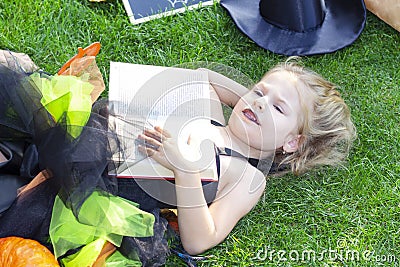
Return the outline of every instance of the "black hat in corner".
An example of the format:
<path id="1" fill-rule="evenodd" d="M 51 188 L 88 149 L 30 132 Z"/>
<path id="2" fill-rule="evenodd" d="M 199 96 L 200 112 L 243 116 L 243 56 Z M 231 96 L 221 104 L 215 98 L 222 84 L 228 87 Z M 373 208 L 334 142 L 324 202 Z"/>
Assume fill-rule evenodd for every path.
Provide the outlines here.
<path id="1" fill-rule="evenodd" d="M 366 15 L 366 9 L 363 0 L 245 0 L 221 0 L 220 2 L 223 7 L 227 9 L 239 29 L 257 44 L 263 48 L 278 54 L 289 55 L 308 55 L 330 53 L 347 46 L 353 43 L 361 33 L 365 25 Z"/>

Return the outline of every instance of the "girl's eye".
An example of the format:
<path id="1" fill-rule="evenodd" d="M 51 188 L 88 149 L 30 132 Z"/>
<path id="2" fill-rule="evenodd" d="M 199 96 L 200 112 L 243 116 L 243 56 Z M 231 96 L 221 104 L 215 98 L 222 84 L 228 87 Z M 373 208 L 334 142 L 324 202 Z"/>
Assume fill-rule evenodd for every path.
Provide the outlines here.
<path id="1" fill-rule="evenodd" d="M 274 107 L 279 113 L 283 114 L 283 110 L 280 106 L 274 105 Z"/>
<path id="2" fill-rule="evenodd" d="M 264 95 L 262 91 L 258 89 L 254 90 L 254 91 L 258 96 L 263 97 Z"/>

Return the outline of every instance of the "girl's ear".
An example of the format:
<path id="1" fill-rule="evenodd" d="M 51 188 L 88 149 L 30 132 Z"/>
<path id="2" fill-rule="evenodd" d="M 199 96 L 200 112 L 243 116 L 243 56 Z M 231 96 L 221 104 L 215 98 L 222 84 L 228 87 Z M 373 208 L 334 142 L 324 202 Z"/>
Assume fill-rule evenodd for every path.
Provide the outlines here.
<path id="1" fill-rule="evenodd" d="M 298 148 L 300 143 L 301 135 L 296 135 L 298 136 L 290 137 L 285 143 L 283 147 L 283 150 L 288 153 L 292 153 L 296 151 L 297 151 Z"/>

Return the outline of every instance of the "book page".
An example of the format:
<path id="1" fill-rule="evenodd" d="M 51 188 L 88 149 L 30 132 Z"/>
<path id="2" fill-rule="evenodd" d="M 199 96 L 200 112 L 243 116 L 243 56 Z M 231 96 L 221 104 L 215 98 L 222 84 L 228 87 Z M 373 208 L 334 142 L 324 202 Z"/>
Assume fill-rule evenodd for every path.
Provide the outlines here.
<path id="1" fill-rule="evenodd" d="M 187 141 L 191 132 L 196 129 L 204 129 L 203 125 L 210 123 L 210 96 L 207 72 L 203 71 L 124 63 L 111 62 L 109 98 L 111 117 L 114 121 L 117 134 L 122 137 L 123 155 L 119 155 L 123 162 L 118 172 L 121 176 L 130 176 L 130 173 L 120 173 L 136 165 L 136 170 L 145 168 L 139 166 L 146 163 L 137 164 L 141 161 L 148 161 L 158 172 L 162 171 L 155 164 L 155 162 L 145 158 L 143 154 L 137 150 L 136 138 L 144 129 L 159 126 L 166 130 L 173 136 L 177 138 L 179 150 L 187 159 L 195 161 L 203 157 L 207 162 L 206 170 L 215 157 L 213 147 L 205 153 L 199 149 L 193 154 L 193 149 L 187 154 Z M 170 177 L 171 173 L 166 170 L 162 174 Z M 214 174 L 208 174 L 211 178 Z M 207 157 L 203 156 L 212 153 Z"/>

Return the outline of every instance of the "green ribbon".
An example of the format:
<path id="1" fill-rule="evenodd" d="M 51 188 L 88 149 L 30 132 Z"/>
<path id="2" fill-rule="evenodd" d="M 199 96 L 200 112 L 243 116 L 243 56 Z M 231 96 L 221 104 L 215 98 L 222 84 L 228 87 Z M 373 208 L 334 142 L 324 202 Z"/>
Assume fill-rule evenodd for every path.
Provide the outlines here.
<path id="1" fill-rule="evenodd" d="M 83 204 L 79 212 L 77 219 L 71 210 L 65 206 L 64 202 L 57 196 L 55 200 L 49 231 L 52 244 L 54 248 L 54 253 L 57 259 L 71 249 L 75 249 L 84 246 L 79 252 L 62 260 L 65 266 L 86 266 L 85 261 L 93 262 L 98 256 L 105 241 L 109 241 L 116 246 L 119 247 L 122 241 L 123 236 L 140 237 L 153 236 L 153 227 L 155 219 L 153 215 L 139 209 L 135 203 L 120 197 L 108 194 L 104 192 L 94 191 L 86 200 Z"/>
<path id="2" fill-rule="evenodd" d="M 38 73 L 33 73 L 30 77 L 32 82 L 40 91 L 42 95 L 41 103 L 52 116 L 55 122 L 60 122 L 58 121 L 66 116 L 67 131 L 71 136 L 75 138 L 79 136 L 82 130 L 82 128 L 87 122 L 90 116 L 92 106 L 92 102 L 90 94 L 94 88 L 94 86 L 80 77 L 72 76 L 57 76 L 59 75 L 43 77 Z"/>

